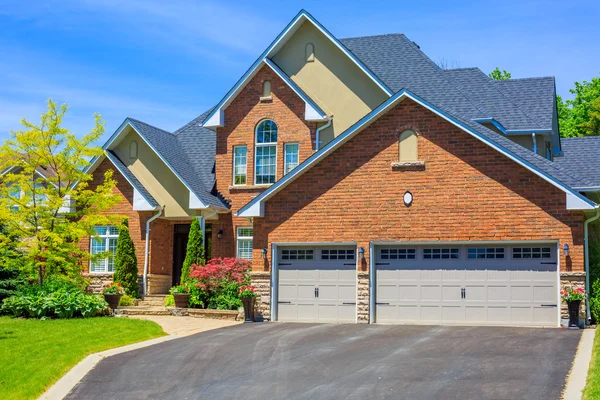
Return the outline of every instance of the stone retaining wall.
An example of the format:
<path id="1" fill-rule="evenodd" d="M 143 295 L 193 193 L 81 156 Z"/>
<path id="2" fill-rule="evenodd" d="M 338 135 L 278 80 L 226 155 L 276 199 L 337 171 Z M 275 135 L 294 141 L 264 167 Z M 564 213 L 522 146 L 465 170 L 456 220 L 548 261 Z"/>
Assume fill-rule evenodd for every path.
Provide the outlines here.
<path id="1" fill-rule="evenodd" d="M 566 289 L 571 287 L 576 288 L 581 288 L 585 289 L 585 282 L 586 276 L 585 272 L 560 272 L 560 290 Z M 565 324 L 569 317 L 568 312 L 568 308 L 567 303 L 561 302 L 561 321 L 562 324 Z M 586 320 L 586 310 L 585 301 L 582 301 L 580 309 L 580 325 L 585 324 Z"/>
<path id="2" fill-rule="evenodd" d="M 258 294 L 255 305 L 255 316 L 257 321 L 264 320 L 270 320 L 271 317 L 270 312 L 271 290 L 271 276 L 269 272 L 257 271 L 253 271 L 251 274 L 252 284 L 255 288 Z"/>

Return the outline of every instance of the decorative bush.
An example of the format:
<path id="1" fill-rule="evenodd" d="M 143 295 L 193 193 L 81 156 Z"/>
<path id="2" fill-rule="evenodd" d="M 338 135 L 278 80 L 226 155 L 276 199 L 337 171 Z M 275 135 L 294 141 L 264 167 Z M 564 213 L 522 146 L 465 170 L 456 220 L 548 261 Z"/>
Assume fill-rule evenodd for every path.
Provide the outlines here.
<path id="1" fill-rule="evenodd" d="M 163 302 L 164 307 L 174 307 L 175 305 L 175 303 L 173 295 L 167 295 L 166 297 L 165 295 L 164 304 Z"/>
<path id="2" fill-rule="evenodd" d="M 186 251 L 186 256 L 183 263 L 180 281 L 184 284 L 190 276 L 190 272 L 194 265 L 205 265 L 205 250 L 203 244 L 203 238 L 200 223 L 198 219 L 194 218 L 191 225 Z"/>
<path id="3" fill-rule="evenodd" d="M 115 258 L 115 271 L 113 277 L 114 282 L 121 284 L 126 294 L 134 298 L 139 298 L 138 271 L 137 260 L 135 252 L 135 247 L 129 231 L 128 222 L 126 217 L 119 229 L 119 235 L 117 241 L 117 248 Z"/>
<path id="4" fill-rule="evenodd" d="M 119 305 L 120 306 L 133 306 L 135 303 L 135 299 L 132 297 L 126 294 L 125 294 L 120 298 Z"/>
<path id="5" fill-rule="evenodd" d="M 600 223 L 596 222 L 590 224 L 589 237 L 590 274 L 590 286 L 589 301 L 591 316 L 596 324 L 600 322 Z"/>
<path id="6" fill-rule="evenodd" d="M 190 290 L 189 286 L 182 284 L 181 284 L 171 288 L 169 292 L 171 295 L 178 294 L 189 294 Z"/>
<path id="7" fill-rule="evenodd" d="M 13 295 L 16 293 L 17 288 L 25 283 L 21 277 L 18 269 L 14 268 L 4 268 L 0 267 L 0 302 L 4 299 Z"/>
<path id="8" fill-rule="evenodd" d="M 2 307 L 3 311 L 10 314 L 15 317 L 42 318 L 50 317 L 65 318 L 71 318 L 80 316 L 84 318 L 92 317 L 97 315 L 98 311 L 106 309 L 107 304 L 101 296 L 95 295 L 87 295 L 81 289 L 63 282 L 48 282 L 41 286 L 35 284 L 21 287 L 18 293 L 4 300 Z"/>
<path id="9" fill-rule="evenodd" d="M 194 286 L 198 291 L 195 298 L 201 307 L 203 306 L 212 309 L 235 310 L 242 306 L 240 298 L 240 288 L 250 283 L 250 279 L 249 274 L 251 266 L 250 261 L 233 258 L 219 258 L 211 260 L 204 266 L 193 265 L 190 277 L 193 281 Z"/>

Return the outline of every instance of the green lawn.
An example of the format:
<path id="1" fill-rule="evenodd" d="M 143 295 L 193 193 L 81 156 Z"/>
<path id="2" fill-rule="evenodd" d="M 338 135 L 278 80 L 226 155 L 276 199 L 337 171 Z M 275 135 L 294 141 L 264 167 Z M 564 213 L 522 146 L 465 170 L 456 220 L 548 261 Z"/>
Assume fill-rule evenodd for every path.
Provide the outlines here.
<path id="1" fill-rule="evenodd" d="M 600 329 L 597 329 L 595 335 L 593 347 L 592 357 L 588 373 L 587 382 L 585 388 L 583 392 L 583 400 L 600 399 Z"/>
<path id="2" fill-rule="evenodd" d="M 6 400 L 15 399 L 35 399 L 86 356 L 93 353 L 165 335 L 161 327 L 154 322 L 134 319 L 102 317 L 87 319 L 55 320 L 40 320 L 12 319 L 8 317 L 0 317 L 0 399 Z"/>

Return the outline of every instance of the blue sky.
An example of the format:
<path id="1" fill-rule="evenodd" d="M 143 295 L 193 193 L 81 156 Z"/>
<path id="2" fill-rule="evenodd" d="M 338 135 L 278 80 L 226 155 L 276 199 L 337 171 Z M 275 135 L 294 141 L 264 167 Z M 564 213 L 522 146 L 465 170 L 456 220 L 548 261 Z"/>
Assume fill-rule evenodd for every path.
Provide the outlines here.
<path id="1" fill-rule="evenodd" d="M 78 134 L 91 129 L 93 112 L 100 112 L 106 122 L 106 138 L 118 127 L 125 117 L 130 116 L 168 130 L 176 129 L 217 103 L 271 41 L 301 8 L 305 8 L 339 38 L 401 32 L 420 45 L 422 50 L 435 61 L 444 60 L 451 67 L 479 67 L 486 73 L 498 66 L 512 72 L 514 78 L 556 75 L 558 93 L 566 97 L 574 81 L 588 80 L 600 74 L 600 3 L 596 1 L 471 1 L 459 2 L 437 1 L 422 2 L 406 1 L 236 1 L 85 0 L 35 1 L 21 2 L 0 0 L 0 140 L 8 137 L 10 130 L 20 128 L 19 119 L 24 116 L 36 122 L 49 97 L 60 103 L 68 102 L 70 109 L 65 125 Z"/>

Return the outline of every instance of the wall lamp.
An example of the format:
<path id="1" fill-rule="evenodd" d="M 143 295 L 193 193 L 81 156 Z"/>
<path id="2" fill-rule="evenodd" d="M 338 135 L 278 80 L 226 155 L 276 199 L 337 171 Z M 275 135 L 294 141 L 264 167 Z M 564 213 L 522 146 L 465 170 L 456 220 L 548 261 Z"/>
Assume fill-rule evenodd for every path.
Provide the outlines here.
<path id="1" fill-rule="evenodd" d="M 223 231 L 222 229 L 218 231 L 217 235 L 218 239 L 221 239 L 223 236 Z"/>
<path id="2" fill-rule="evenodd" d="M 267 248 L 263 248 L 261 252 L 261 258 L 264 259 L 266 258 L 267 252 L 268 251 Z"/>
<path id="3" fill-rule="evenodd" d="M 364 259 L 364 255 L 365 251 L 364 247 L 360 247 L 359 250 L 359 257 L 360 259 Z"/>
<path id="4" fill-rule="evenodd" d="M 566 242 L 563 247 L 563 255 L 566 257 L 570 256 L 569 255 L 569 246 Z"/>

